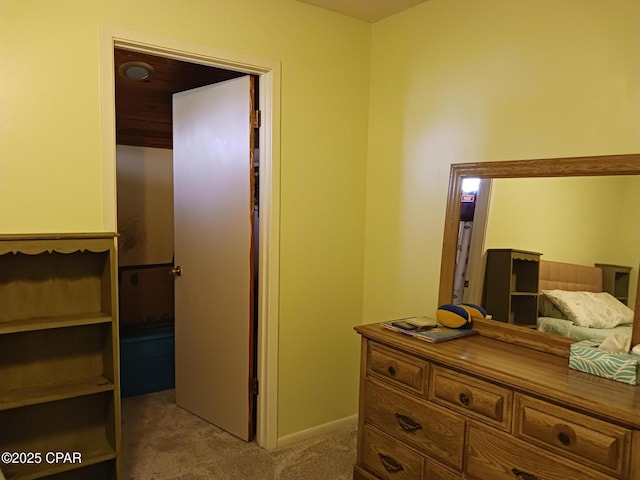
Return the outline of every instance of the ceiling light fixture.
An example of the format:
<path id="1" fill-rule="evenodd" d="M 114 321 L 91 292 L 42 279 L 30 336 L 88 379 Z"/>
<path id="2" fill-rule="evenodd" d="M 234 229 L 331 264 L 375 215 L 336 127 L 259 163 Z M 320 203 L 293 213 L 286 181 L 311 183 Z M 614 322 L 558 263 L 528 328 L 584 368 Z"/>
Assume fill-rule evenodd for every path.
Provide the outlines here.
<path id="1" fill-rule="evenodd" d="M 134 61 L 132 62 L 128 62 L 121 64 L 118 70 L 120 76 L 129 80 L 136 81 L 146 81 L 150 79 L 154 72 L 153 66 L 143 62 Z"/>

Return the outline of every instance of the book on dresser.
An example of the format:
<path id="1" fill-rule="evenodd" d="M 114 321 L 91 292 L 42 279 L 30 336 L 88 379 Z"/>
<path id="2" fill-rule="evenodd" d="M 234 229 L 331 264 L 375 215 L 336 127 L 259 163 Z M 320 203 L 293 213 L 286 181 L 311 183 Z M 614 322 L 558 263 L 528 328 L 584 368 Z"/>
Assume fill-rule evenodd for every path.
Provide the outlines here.
<path id="1" fill-rule="evenodd" d="M 479 333 L 473 329 L 455 329 L 444 327 L 436 327 L 432 329 L 416 331 L 412 336 L 420 340 L 432 343 L 436 343 L 470 336 Z"/>
<path id="2" fill-rule="evenodd" d="M 395 320 L 384 321 L 380 323 L 383 328 L 408 335 L 423 341 L 434 343 L 470 336 L 478 332 L 473 329 L 455 329 L 442 326 L 435 321 L 429 322 L 426 317 L 409 317 Z"/>

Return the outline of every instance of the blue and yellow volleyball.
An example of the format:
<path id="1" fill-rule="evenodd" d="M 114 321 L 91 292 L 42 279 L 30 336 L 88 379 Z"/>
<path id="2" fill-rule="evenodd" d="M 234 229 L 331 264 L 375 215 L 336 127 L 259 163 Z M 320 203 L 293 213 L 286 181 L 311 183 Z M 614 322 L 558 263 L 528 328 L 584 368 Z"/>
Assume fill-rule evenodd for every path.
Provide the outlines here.
<path id="1" fill-rule="evenodd" d="M 441 305 L 437 310 L 436 315 L 437 322 L 442 325 L 449 328 L 463 329 L 472 327 L 474 317 L 475 318 L 486 318 L 487 314 L 486 310 L 480 306 L 473 304 L 463 303 L 458 305 L 450 304 Z"/>
<path id="2" fill-rule="evenodd" d="M 438 307 L 436 314 L 437 322 L 446 327 L 459 329 L 468 328 L 472 327 L 472 318 L 470 314 L 466 309 L 459 305 L 445 304 Z"/>
<path id="3" fill-rule="evenodd" d="M 461 306 L 471 314 L 471 318 L 487 318 L 487 311 L 481 306 L 469 303 L 461 303 L 460 306 Z"/>

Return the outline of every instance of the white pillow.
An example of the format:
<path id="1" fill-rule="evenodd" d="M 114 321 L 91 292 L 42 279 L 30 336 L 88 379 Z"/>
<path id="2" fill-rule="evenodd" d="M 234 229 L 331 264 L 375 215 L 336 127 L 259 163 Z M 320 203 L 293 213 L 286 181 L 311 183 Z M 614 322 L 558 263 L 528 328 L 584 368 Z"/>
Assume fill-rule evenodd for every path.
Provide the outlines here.
<path id="1" fill-rule="evenodd" d="M 549 297 L 545 295 L 540 295 L 539 310 L 541 317 L 550 317 L 550 318 L 567 320 L 567 316 L 553 303 Z M 574 322 L 570 322 L 571 324 Z"/>
<path id="2" fill-rule="evenodd" d="M 546 296 L 572 321 L 578 326 L 594 328 L 612 328 L 618 325 L 633 323 L 633 311 L 606 292 L 592 292 L 580 291 L 576 292 L 559 290 L 543 290 L 542 293 Z"/>

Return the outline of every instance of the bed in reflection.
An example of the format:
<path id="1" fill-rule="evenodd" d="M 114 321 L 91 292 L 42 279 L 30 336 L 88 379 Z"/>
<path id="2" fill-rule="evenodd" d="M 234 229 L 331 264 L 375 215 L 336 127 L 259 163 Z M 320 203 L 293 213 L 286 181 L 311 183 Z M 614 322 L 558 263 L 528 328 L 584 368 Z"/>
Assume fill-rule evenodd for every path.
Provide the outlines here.
<path id="1" fill-rule="evenodd" d="M 632 334 L 633 310 L 602 289 L 602 272 L 600 268 L 552 261 L 541 261 L 539 275 L 539 315 L 536 328 L 540 331 L 550 333 L 577 340 L 588 340 L 601 341 L 612 334 Z"/>

